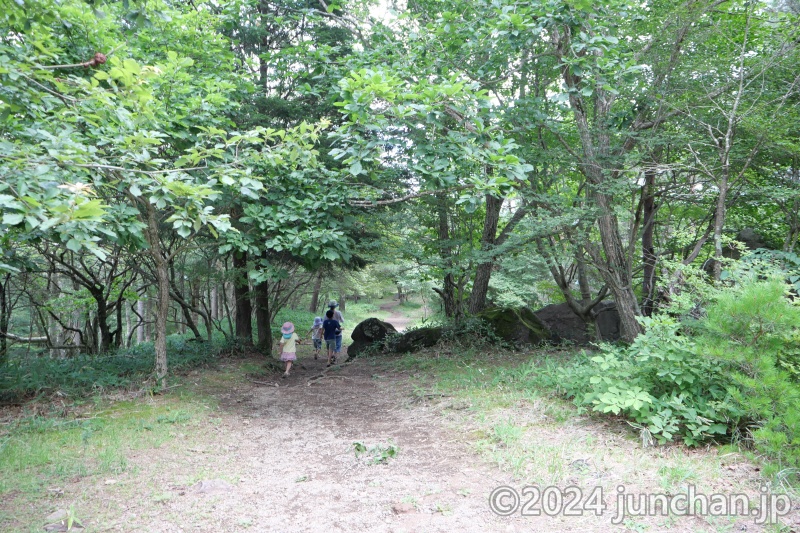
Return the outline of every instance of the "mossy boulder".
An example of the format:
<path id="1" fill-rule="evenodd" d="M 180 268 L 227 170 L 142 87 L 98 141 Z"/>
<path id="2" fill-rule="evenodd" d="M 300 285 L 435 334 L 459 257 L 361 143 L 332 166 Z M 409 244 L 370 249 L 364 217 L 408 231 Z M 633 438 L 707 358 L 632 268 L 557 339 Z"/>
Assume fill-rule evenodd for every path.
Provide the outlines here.
<path id="1" fill-rule="evenodd" d="M 388 336 L 396 334 L 397 332 L 393 325 L 375 318 L 368 318 L 357 325 L 351 335 L 353 342 L 348 348 L 347 352 L 349 358 L 354 358 L 368 348 L 376 344 L 383 343 Z"/>
<path id="2" fill-rule="evenodd" d="M 532 344 L 536 345 L 549 340 L 552 336 L 549 330 L 529 308 L 506 308 L 490 307 L 481 312 L 477 316 L 487 322 L 498 336 L 504 340 L 516 344 Z"/>
<path id="3" fill-rule="evenodd" d="M 389 348 L 393 351 L 399 353 L 407 353 L 414 352 L 422 348 L 434 346 L 438 342 L 442 335 L 442 327 L 426 327 L 408 331 L 400 335 L 392 337 L 389 342 Z"/>
<path id="4" fill-rule="evenodd" d="M 536 311 L 535 315 L 551 332 L 550 341 L 554 343 L 569 343 L 579 345 L 586 345 L 597 340 L 610 341 L 615 341 L 619 339 L 621 329 L 619 313 L 614 302 L 605 301 L 598 304 L 592 311 L 594 319 L 594 324 L 587 324 L 565 303 L 548 305 Z"/>

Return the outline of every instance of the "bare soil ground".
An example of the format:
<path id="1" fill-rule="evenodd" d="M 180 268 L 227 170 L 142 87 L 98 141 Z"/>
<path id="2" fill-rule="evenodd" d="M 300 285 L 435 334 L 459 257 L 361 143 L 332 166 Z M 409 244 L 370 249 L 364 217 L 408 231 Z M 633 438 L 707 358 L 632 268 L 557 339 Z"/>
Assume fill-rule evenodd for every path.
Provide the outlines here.
<path id="1" fill-rule="evenodd" d="M 43 517 L 54 509 L 73 507 L 87 531 L 196 532 L 272 531 L 279 532 L 378 532 L 651 531 L 763 531 L 752 518 L 644 517 L 614 525 L 616 486 L 623 483 L 628 494 L 677 490 L 664 484 L 664 464 L 687 469 L 686 479 L 675 479 L 675 487 L 697 475 L 698 492 L 746 492 L 756 501 L 760 481 L 756 468 L 735 454 L 722 457 L 714 450 L 691 451 L 681 447 L 643 449 L 623 430 L 578 417 L 557 424 L 549 420 L 543 405 L 533 402 L 517 402 L 490 413 L 472 412 L 469 399 L 425 393 L 413 371 L 402 372 L 383 362 L 362 359 L 325 371 L 324 362 L 300 353 L 304 365 L 283 381 L 278 373 L 250 375 L 248 379 L 218 380 L 201 392 L 213 394 L 220 403 L 210 416 L 176 428 L 175 438 L 162 446 L 130 452 L 127 470 L 113 478 L 79 477 L 59 487 L 60 493 L 35 504 L 42 507 Z M 520 510 L 505 518 L 491 512 L 488 498 L 494 487 L 507 485 L 519 491 L 533 481 L 582 487 L 585 498 L 593 487 L 603 486 L 607 510 L 599 517 L 588 511 L 581 516 L 521 516 Z M 503 440 L 484 440 L 487 431 L 507 419 L 527 429 L 523 437 L 533 448 L 527 475 L 516 476 L 491 454 L 503 454 Z M 14 514 L 14 494 L 0 503 L 0 513 Z M 397 450 L 396 456 L 376 465 L 381 453 L 373 448 Z M 230 375 L 244 363 L 234 361 L 218 373 Z M 355 451 L 356 441 L 368 449 L 358 457 Z M 495 443 L 479 452 L 481 440 Z M 202 372 L 197 373 L 198 388 L 204 388 Z M 786 518 L 797 527 L 795 515 Z"/>
<path id="2" fill-rule="evenodd" d="M 381 304 L 380 309 L 391 313 L 390 317 L 385 321 L 392 324 L 398 332 L 404 331 L 414 320 L 413 318 L 398 311 L 396 309 L 400 302 L 397 300 L 391 300 L 391 301 Z"/>

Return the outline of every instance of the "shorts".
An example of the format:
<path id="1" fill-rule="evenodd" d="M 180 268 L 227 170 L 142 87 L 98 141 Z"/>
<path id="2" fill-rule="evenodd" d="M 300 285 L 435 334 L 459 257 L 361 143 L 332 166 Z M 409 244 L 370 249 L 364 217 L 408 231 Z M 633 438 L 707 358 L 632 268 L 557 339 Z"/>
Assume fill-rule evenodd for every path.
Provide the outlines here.
<path id="1" fill-rule="evenodd" d="M 326 345 L 329 350 L 335 350 L 336 346 L 336 340 L 335 338 L 333 339 L 326 339 Z"/>
<path id="2" fill-rule="evenodd" d="M 317 350 L 321 349 L 322 345 L 322 339 L 312 339 L 315 350 Z"/>
<path id="3" fill-rule="evenodd" d="M 295 361 L 296 359 L 296 352 L 282 352 L 281 357 L 281 361 Z"/>

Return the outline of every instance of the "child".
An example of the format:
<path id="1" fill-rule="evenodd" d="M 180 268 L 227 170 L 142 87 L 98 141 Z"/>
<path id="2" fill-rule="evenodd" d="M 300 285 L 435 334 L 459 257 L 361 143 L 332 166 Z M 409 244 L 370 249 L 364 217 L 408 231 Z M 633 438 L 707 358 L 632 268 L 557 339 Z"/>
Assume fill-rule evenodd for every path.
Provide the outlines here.
<path id="1" fill-rule="evenodd" d="M 327 319 L 322 323 L 322 327 L 324 334 L 324 338 L 327 346 L 328 354 L 328 362 L 327 366 L 329 367 L 336 362 L 336 357 L 335 353 L 336 345 L 336 336 L 341 333 L 341 328 L 339 322 L 333 319 L 334 314 L 333 310 L 327 310 L 326 315 Z"/>
<path id="2" fill-rule="evenodd" d="M 315 317 L 312 327 L 309 331 L 312 340 L 314 345 L 314 359 L 317 360 L 321 349 L 322 343 L 322 325 L 323 321 L 321 317 Z"/>
<path id="3" fill-rule="evenodd" d="M 295 331 L 294 325 L 290 322 L 285 322 L 281 328 L 282 336 L 278 347 L 281 351 L 281 361 L 285 361 L 286 365 L 285 371 L 282 377 L 286 378 L 288 377 L 292 366 L 292 362 L 296 360 L 296 344 L 301 344 L 301 342 Z"/>
<path id="4" fill-rule="evenodd" d="M 342 330 L 344 329 L 344 319 L 342 314 L 338 308 L 338 302 L 334 300 L 331 300 L 328 305 L 330 310 L 334 312 L 333 319 L 339 323 L 340 327 L 340 330 L 336 337 L 335 357 L 339 357 L 338 356 L 341 350 L 343 338 Z"/>

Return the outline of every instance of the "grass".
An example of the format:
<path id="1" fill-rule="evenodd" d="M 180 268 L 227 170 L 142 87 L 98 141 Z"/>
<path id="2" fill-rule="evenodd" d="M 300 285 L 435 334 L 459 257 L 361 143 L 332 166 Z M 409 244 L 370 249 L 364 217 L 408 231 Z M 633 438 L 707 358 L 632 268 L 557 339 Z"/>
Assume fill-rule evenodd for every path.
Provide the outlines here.
<path id="1" fill-rule="evenodd" d="M 684 493 L 691 483 L 702 494 L 742 492 L 751 494 L 751 500 L 756 502 L 758 495 L 754 489 L 763 480 L 753 479 L 752 471 L 733 480 L 729 469 L 748 460 L 729 446 L 694 450 L 678 445 L 642 448 L 637 432 L 622 422 L 591 415 L 579 416 L 574 405 L 558 397 L 558 384 L 551 380 L 549 370 L 566 360 L 583 356 L 573 351 L 552 349 L 521 353 L 508 352 L 487 346 L 440 346 L 436 348 L 399 358 L 392 363 L 396 369 L 410 374 L 418 397 L 443 398 L 445 416 L 459 433 L 466 436 L 474 449 L 487 460 L 510 474 L 522 484 L 535 484 L 541 487 L 576 485 L 586 490 L 600 485 L 606 495 L 614 494 L 617 486 L 624 485 L 628 493 Z M 737 517 L 708 517 L 706 531 L 729 531 Z M 660 529 L 658 523 L 644 519 L 628 525 L 631 530 Z M 772 484 L 777 493 L 782 487 Z"/>
<path id="2" fill-rule="evenodd" d="M 80 482 L 95 485 L 116 485 L 115 491 L 124 493 L 129 482 L 137 477 L 139 461 L 158 461 L 154 456 L 162 448 L 168 453 L 176 446 L 183 447 L 200 438 L 209 427 L 219 423 L 214 414 L 217 407 L 215 400 L 206 395 L 209 391 L 226 391 L 241 378 L 241 370 L 222 369 L 215 371 L 196 371 L 172 380 L 175 387 L 165 394 L 131 398 L 120 400 L 121 393 L 75 400 L 66 410 L 49 409 L 46 402 L 30 402 L 19 415 L 0 426 L 0 529 L 7 531 L 23 531 L 26 524 L 40 524 L 30 530 L 41 530 L 41 520 L 51 512 L 64 488 Z M 170 495 L 162 487 L 153 485 L 152 501 L 159 504 L 168 502 Z M 194 477 L 201 479 L 203 472 L 193 472 Z M 203 395 L 196 394 L 194 390 L 204 390 Z"/>
<path id="3" fill-rule="evenodd" d="M 187 398 L 168 397 L 102 404 L 78 417 L 65 419 L 35 415 L 21 418 L 3 428 L 0 438 L 2 449 L 0 456 L 0 498 L 11 492 L 39 494 L 52 484 L 87 477 L 110 476 L 121 475 L 129 470 L 128 457 L 133 450 L 159 447 L 189 430 L 200 419 L 207 416 L 207 406 Z"/>

